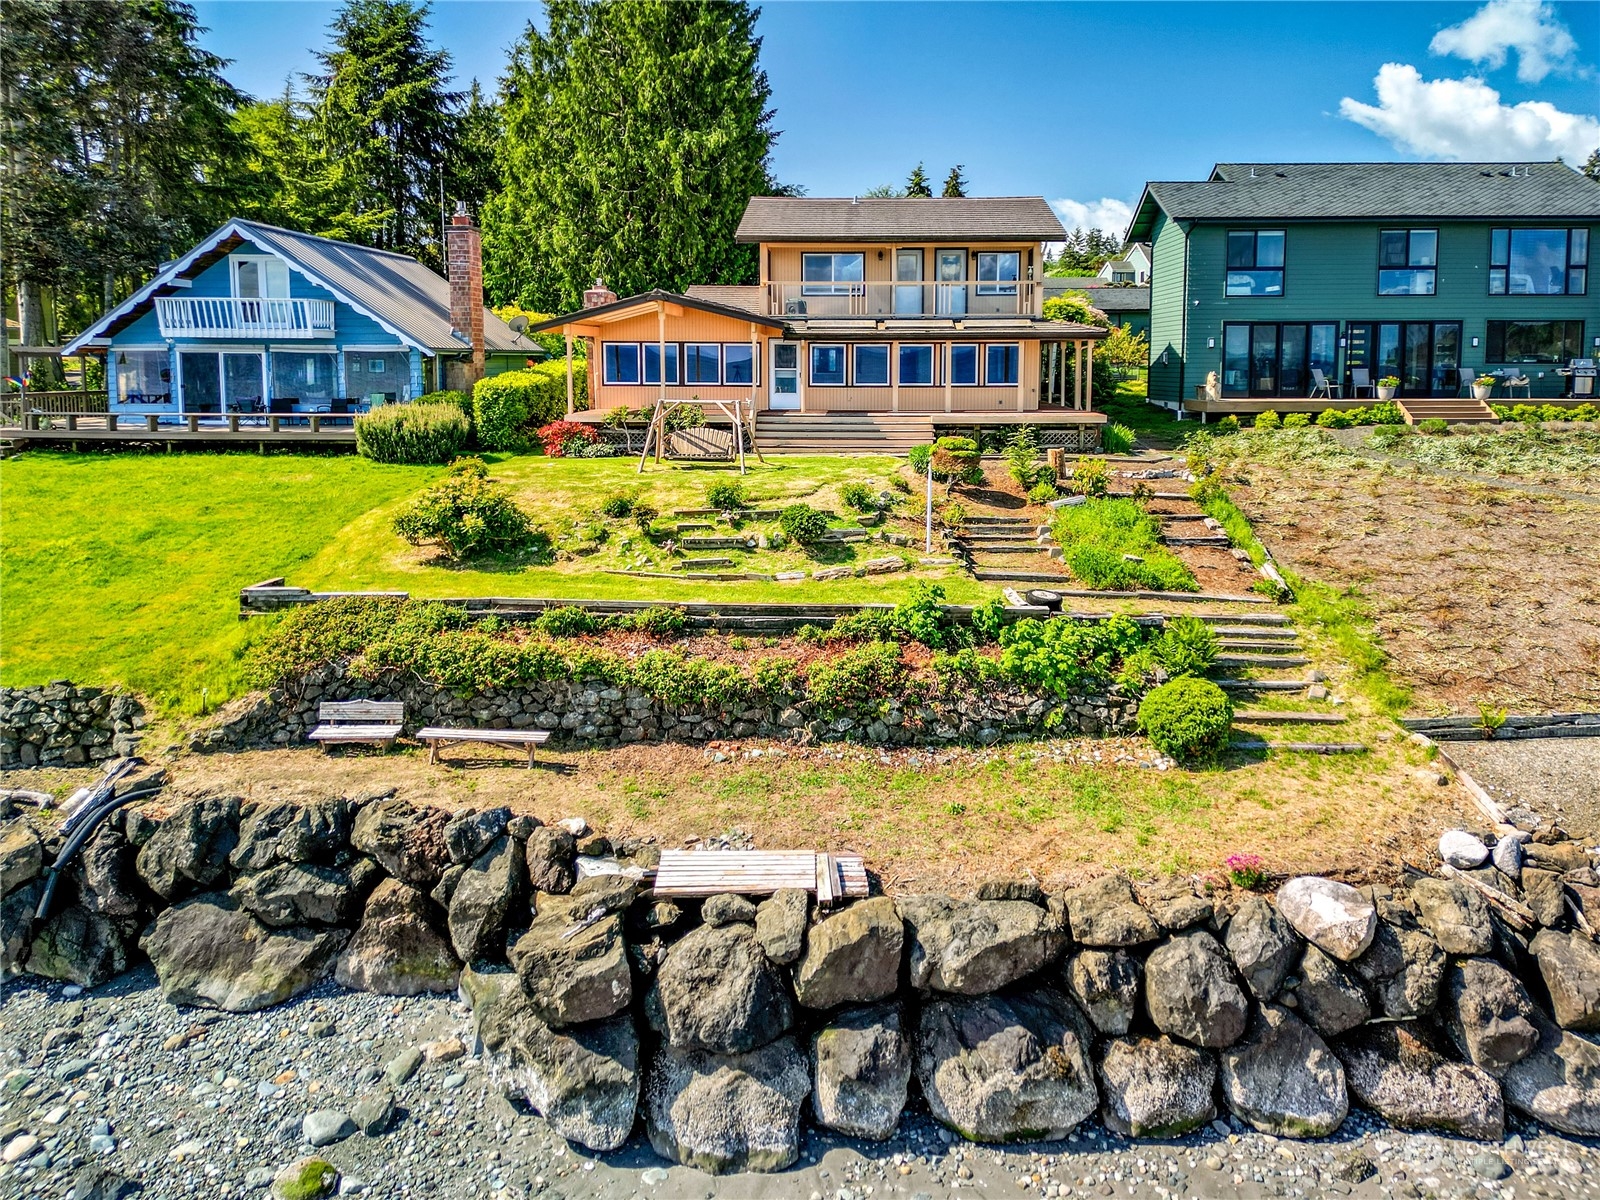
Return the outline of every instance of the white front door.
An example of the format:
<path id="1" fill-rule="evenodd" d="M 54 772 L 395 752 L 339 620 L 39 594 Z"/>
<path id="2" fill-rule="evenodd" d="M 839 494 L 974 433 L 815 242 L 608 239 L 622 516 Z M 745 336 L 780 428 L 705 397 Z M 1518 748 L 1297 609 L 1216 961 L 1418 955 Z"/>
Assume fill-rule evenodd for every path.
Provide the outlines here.
<path id="1" fill-rule="evenodd" d="M 772 363 L 769 402 L 769 409 L 775 411 L 799 411 L 803 405 L 800 385 L 799 344 L 794 342 L 773 341 L 770 346 Z"/>
<path id="2" fill-rule="evenodd" d="M 942 315 L 957 316 L 965 315 L 967 311 L 966 271 L 967 253 L 965 249 L 942 249 L 937 251 L 936 260 L 937 282 L 943 286 L 939 287 L 936 299 L 936 312 Z"/>

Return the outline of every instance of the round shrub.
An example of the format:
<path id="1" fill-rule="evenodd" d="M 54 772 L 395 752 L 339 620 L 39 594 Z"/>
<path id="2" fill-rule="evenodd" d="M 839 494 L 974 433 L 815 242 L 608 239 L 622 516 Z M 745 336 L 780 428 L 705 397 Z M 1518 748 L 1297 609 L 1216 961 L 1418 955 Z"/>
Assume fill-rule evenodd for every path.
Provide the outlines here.
<path id="1" fill-rule="evenodd" d="M 611 493 L 603 499 L 600 505 L 600 511 L 604 516 L 616 519 L 628 517 L 634 513 L 635 499 L 633 494 L 625 492 Z"/>
<path id="2" fill-rule="evenodd" d="M 1233 414 L 1229 414 L 1216 421 L 1216 429 L 1219 434 L 1230 434 L 1238 431 L 1240 427 L 1239 417 Z"/>
<path id="3" fill-rule="evenodd" d="M 829 527 L 827 515 L 803 503 L 796 503 L 785 508 L 780 515 L 779 525 L 784 535 L 801 545 L 813 544 L 822 540 L 827 534 Z"/>
<path id="4" fill-rule="evenodd" d="M 1266 410 L 1255 415 L 1253 427 L 1257 429 L 1272 430 L 1279 428 L 1282 422 L 1278 413 L 1272 410 Z"/>
<path id="5" fill-rule="evenodd" d="M 1315 424 L 1323 428 L 1334 429 L 1347 428 L 1351 423 L 1350 418 L 1340 411 L 1330 408 L 1321 411 L 1315 418 Z"/>
<path id="6" fill-rule="evenodd" d="M 1294 412 L 1286 415 L 1282 420 L 1282 427 L 1286 429 L 1301 428 L 1308 428 L 1311 424 L 1311 415 L 1304 412 Z"/>
<path id="7" fill-rule="evenodd" d="M 707 506 L 723 512 L 742 510 L 748 507 L 749 503 L 745 485 L 738 479 L 724 479 L 707 484 L 706 491 Z"/>
<path id="8" fill-rule="evenodd" d="M 545 424 L 538 429 L 537 435 L 547 455 L 554 457 L 578 457 L 584 447 L 598 443 L 598 433 L 585 423 L 562 420 Z M 569 448 L 569 442 L 578 444 Z"/>
<path id="9" fill-rule="evenodd" d="M 449 404 L 416 403 L 385 405 L 355 417 L 357 452 L 375 462 L 401 464 L 447 464 L 469 446 L 471 434 L 470 422 L 459 407 Z"/>
<path id="10" fill-rule="evenodd" d="M 869 513 L 877 511 L 879 507 L 878 495 L 870 487 L 860 482 L 851 482 L 843 485 L 840 490 L 841 499 L 849 507 L 863 513 Z"/>
<path id="11" fill-rule="evenodd" d="M 1435 417 L 1425 419 L 1417 423 L 1416 427 L 1421 433 L 1429 435 L 1443 435 L 1448 432 L 1449 424 L 1445 419 Z"/>
<path id="12" fill-rule="evenodd" d="M 1037 482 L 1029 491 L 1027 497 L 1030 502 L 1036 504 L 1044 504 L 1058 498 L 1059 493 L 1055 484 L 1048 481 Z"/>
<path id="13" fill-rule="evenodd" d="M 1138 724 L 1161 752 L 1183 762 L 1202 763 L 1214 760 L 1227 746 L 1233 715 L 1233 706 L 1227 694 L 1213 682 L 1197 677 L 1187 676 L 1172 680 L 1154 689 L 1145 696 L 1138 710 Z"/>
<path id="14" fill-rule="evenodd" d="M 432 544 L 442 548 L 450 558 L 458 560 L 484 554 L 507 555 L 537 549 L 548 542 L 546 535 L 536 531 L 505 488 L 469 471 L 451 472 L 408 502 L 394 518 L 393 530 L 412 545 Z"/>

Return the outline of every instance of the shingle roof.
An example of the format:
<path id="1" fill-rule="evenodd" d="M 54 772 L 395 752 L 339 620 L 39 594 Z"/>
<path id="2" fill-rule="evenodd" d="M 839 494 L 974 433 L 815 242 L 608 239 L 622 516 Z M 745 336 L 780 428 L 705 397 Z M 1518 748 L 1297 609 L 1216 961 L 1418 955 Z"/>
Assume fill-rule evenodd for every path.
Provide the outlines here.
<path id="1" fill-rule="evenodd" d="M 1108 286 L 1094 289 L 1088 293 L 1094 306 L 1104 312 L 1148 312 L 1150 308 L 1150 299 L 1151 291 L 1149 287 Z"/>
<path id="2" fill-rule="evenodd" d="M 685 294 L 688 298 L 702 300 L 728 308 L 745 310 L 761 316 L 767 316 L 765 305 L 765 290 L 758 285 L 720 285 L 696 284 L 688 287 Z"/>
<path id="3" fill-rule="evenodd" d="M 702 296 L 680 294 L 658 289 L 622 298 L 605 304 L 552 317 L 528 327 L 530 332 L 544 332 L 602 317 L 614 319 L 627 314 L 632 310 L 653 307 L 658 301 L 745 321 L 753 321 L 769 328 L 784 329 L 784 321 L 738 304 L 729 304 Z"/>
<path id="4" fill-rule="evenodd" d="M 1543 163 L 1333 163 L 1217 164 L 1207 181 L 1149 182 L 1128 233 L 1129 240 L 1149 237 L 1156 205 L 1175 220 L 1346 219 L 1486 219 L 1600 218 L 1600 185 L 1560 162 Z"/>
<path id="5" fill-rule="evenodd" d="M 1067 231 L 1042 197 L 891 199 L 752 197 L 735 235 L 740 242 L 917 240 L 971 242 L 994 241 L 1064 241 Z"/>

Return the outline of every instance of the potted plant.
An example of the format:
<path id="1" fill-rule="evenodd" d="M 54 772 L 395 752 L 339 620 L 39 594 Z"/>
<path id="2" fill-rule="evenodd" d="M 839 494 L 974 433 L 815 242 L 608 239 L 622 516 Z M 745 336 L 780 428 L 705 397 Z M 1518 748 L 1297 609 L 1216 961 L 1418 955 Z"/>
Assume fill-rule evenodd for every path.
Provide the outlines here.
<path id="1" fill-rule="evenodd" d="M 1486 401 L 1490 398 L 1494 386 L 1498 381 L 1497 376 L 1486 374 L 1475 377 L 1472 387 L 1473 397 L 1479 401 Z"/>
<path id="2" fill-rule="evenodd" d="M 1380 401 L 1393 401 L 1400 384 L 1400 378 L 1391 375 L 1380 378 L 1377 384 L 1377 394 Z"/>

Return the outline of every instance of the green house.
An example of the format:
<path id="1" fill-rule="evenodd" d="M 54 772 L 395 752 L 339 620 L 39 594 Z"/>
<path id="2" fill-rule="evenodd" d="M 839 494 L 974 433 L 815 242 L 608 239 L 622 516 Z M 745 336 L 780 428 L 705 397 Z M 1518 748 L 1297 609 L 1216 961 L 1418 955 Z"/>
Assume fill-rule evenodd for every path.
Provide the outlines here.
<path id="1" fill-rule="evenodd" d="M 1600 282 L 1590 282 L 1591 247 L 1600 231 L 1600 184 L 1556 161 L 1532 164 L 1434 163 L 1330 163 L 1218 164 L 1206 181 L 1148 182 L 1126 236 L 1152 242 L 1150 399 L 1181 413 L 1313 409 L 1328 401 L 1370 401 L 1370 387 L 1393 376 L 1399 400 L 1458 397 L 1483 373 L 1498 375 L 1493 400 L 1565 397 L 1574 389 L 1570 360 L 1600 357 Z"/>

